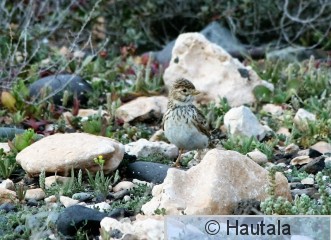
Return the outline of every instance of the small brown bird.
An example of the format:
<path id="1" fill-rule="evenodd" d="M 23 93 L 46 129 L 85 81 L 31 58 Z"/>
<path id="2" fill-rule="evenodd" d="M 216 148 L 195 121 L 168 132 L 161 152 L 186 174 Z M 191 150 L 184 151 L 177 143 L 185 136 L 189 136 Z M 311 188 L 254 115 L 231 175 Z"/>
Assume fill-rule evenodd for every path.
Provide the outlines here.
<path id="1" fill-rule="evenodd" d="M 205 118 L 201 112 L 193 104 L 194 96 L 200 93 L 189 80 L 181 78 L 175 81 L 169 92 L 169 100 L 166 113 L 164 114 L 162 122 L 164 132 L 167 139 L 179 148 L 179 155 L 175 163 L 176 168 L 180 166 L 180 161 L 183 150 L 203 149 L 208 147 L 210 139 L 210 133 L 209 133 Z"/>

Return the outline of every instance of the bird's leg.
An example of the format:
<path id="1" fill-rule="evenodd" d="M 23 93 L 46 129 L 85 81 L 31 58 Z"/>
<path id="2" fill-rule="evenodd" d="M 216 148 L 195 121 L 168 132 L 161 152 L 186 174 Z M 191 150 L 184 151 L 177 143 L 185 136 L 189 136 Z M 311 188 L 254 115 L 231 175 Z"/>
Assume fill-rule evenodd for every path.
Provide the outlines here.
<path id="1" fill-rule="evenodd" d="M 172 165 L 175 167 L 180 167 L 180 165 L 181 155 L 183 151 L 183 149 L 179 149 L 179 154 L 174 164 Z"/>

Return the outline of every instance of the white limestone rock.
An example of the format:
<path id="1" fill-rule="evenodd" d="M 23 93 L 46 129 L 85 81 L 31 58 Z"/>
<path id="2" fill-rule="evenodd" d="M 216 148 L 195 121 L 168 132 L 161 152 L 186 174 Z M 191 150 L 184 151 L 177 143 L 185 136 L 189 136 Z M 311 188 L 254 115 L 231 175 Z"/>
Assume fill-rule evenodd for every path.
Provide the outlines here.
<path id="1" fill-rule="evenodd" d="M 316 115 L 309 112 L 302 108 L 300 108 L 295 115 L 293 121 L 299 129 L 303 131 L 307 129 L 308 125 L 308 122 L 312 122 L 316 120 Z"/>
<path id="2" fill-rule="evenodd" d="M 166 111 L 167 108 L 168 98 L 163 96 L 155 96 L 151 97 L 139 97 L 129 102 L 124 104 L 117 109 L 115 113 L 116 118 L 123 120 L 124 122 L 128 122 L 139 119 L 141 121 L 152 118 L 161 118 Z"/>
<path id="3" fill-rule="evenodd" d="M 118 192 L 122 190 L 129 190 L 135 187 L 136 186 L 133 182 L 127 181 L 122 181 L 120 182 L 114 186 L 112 190 L 115 192 Z"/>
<path id="4" fill-rule="evenodd" d="M 204 99 L 217 101 L 221 97 L 226 97 L 231 106 L 239 106 L 243 104 L 249 104 L 255 102 L 255 98 L 253 94 L 253 89 L 259 85 L 263 85 L 273 90 L 273 85 L 260 79 L 256 72 L 249 67 L 245 66 L 225 51 L 222 47 L 210 42 L 200 33 L 186 33 L 179 35 L 172 51 L 172 57 L 169 66 L 165 71 L 163 78 L 166 86 L 170 87 L 175 80 L 179 78 L 186 78 L 192 82 L 198 90 L 202 92 L 204 96 L 200 96 Z M 242 69 L 247 74 L 241 74 L 238 69 Z"/>
<path id="5" fill-rule="evenodd" d="M 168 170 L 167 176 L 162 184 L 154 186 L 152 191 L 153 199 L 142 206 L 142 212 L 147 215 L 153 215 L 155 210 L 165 208 L 166 214 L 209 215 L 223 215 L 232 214 L 236 204 L 242 200 L 255 199 L 262 201 L 268 197 L 266 190 L 268 186 L 268 171 L 247 157 L 237 152 L 212 149 L 206 154 L 201 163 L 185 171 L 174 168 Z M 276 195 L 292 200 L 287 179 L 280 173 L 276 173 Z"/>
<path id="6" fill-rule="evenodd" d="M 246 156 L 247 156 L 253 160 L 255 162 L 260 165 L 264 164 L 268 162 L 268 159 L 266 155 L 260 151 L 256 149 L 255 150 L 246 154 Z"/>
<path id="7" fill-rule="evenodd" d="M 49 173 L 58 173 L 66 176 L 70 174 L 72 168 L 77 169 L 87 169 L 91 172 L 95 172 L 99 170 L 99 165 L 92 160 L 100 155 L 105 159 L 104 169 L 105 173 L 113 172 L 118 167 L 122 160 L 124 155 L 124 146 L 115 140 L 105 137 L 92 135 L 85 133 L 72 133 L 70 134 L 57 134 L 46 137 L 32 144 L 16 155 L 16 160 L 29 175 L 34 176 L 38 176 L 42 170 Z"/>
<path id="8" fill-rule="evenodd" d="M 25 198 L 27 200 L 33 199 L 38 201 L 39 200 L 43 200 L 46 196 L 45 192 L 40 188 L 35 188 L 37 189 L 29 189 L 26 191 Z"/>
<path id="9" fill-rule="evenodd" d="M 174 144 L 170 144 L 160 141 L 156 142 L 152 142 L 145 139 L 139 139 L 138 141 L 129 143 L 125 145 L 125 151 L 127 154 L 136 156 L 137 158 L 146 157 L 150 156 L 154 154 L 162 154 L 167 157 L 175 159 L 178 155 L 178 149 Z"/>
<path id="10" fill-rule="evenodd" d="M 230 134 L 236 136 L 244 136 L 249 137 L 254 136 L 258 138 L 259 140 L 263 139 L 266 135 L 267 134 L 267 130 L 261 125 L 256 117 L 248 107 L 244 106 L 240 106 L 240 107 L 233 108 L 228 111 L 224 116 L 224 124 Z"/>

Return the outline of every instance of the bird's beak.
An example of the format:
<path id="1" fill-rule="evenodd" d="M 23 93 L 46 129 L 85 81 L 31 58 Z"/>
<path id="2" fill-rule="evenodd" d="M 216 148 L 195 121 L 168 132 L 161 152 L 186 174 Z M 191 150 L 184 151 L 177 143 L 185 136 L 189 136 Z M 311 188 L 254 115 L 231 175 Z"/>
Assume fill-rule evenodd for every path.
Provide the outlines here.
<path id="1" fill-rule="evenodd" d="M 192 95 L 197 95 L 201 93 L 200 91 L 196 90 L 195 89 L 192 93 Z"/>

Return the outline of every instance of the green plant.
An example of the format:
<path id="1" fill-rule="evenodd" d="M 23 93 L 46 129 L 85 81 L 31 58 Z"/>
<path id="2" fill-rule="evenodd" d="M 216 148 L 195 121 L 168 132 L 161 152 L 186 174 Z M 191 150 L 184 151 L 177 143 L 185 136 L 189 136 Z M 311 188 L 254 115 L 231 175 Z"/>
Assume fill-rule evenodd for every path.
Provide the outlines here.
<path id="1" fill-rule="evenodd" d="M 107 137 L 115 139 L 124 144 L 126 144 L 132 141 L 136 141 L 141 138 L 149 139 L 153 132 L 151 127 L 146 124 L 142 123 L 137 123 L 134 127 L 127 123 L 125 123 L 121 126 L 115 125 L 108 129 L 107 128 L 106 135 Z"/>
<path id="2" fill-rule="evenodd" d="M 226 140 L 221 141 L 222 144 L 224 148 L 228 150 L 232 150 L 237 151 L 243 154 L 246 154 L 254 150 L 256 146 L 256 142 L 258 142 L 258 140 L 253 136 L 249 138 L 247 137 L 239 137 L 231 136 Z"/>
<path id="3" fill-rule="evenodd" d="M 82 129 L 84 132 L 96 135 L 98 135 L 100 134 L 103 127 L 103 118 L 99 115 L 91 115 L 93 116 L 89 116 L 87 120 L 82 122 L 81 121 L 82 127 Z"/>
<path id="4" fill-rule="evenodd" d="M 275 195 L 276 189 L 276 175 L 277 169 L 274 167 L 269 170 L 268 178 L 269 182 L 269 186 L 267 189 L 268 196 L 265 201 L 261 202 L 261 209 L 265 214 L 269 215 L 273 214 L 288 215 L 293 213 L 292 208 L 292 204 L 287 200 L 282 197 L 278 197 Z"/>
<path id="5" fill-rule="evenodd" d="M 318 186 L 322 201 L 320 202 L 314 199 L 312 199 L 308 196 L 304 194 L 300 196 L 296 195 L 294 201 L 290 202 L 282 197 L 275 197 L 276 185 L 275 177 L 277 170 L 275 167 L 270 169 L 268 177 L 269 179 L 269 186 L 267 190 L 269 196 L 261 203 L 261 209 L 265 214 L 294 215 L 300 214 L 317 215 L 327 215 L 331 214 L 331 201 L 330 194 L 326 191 L 327 185 L 326 181 L 322 178 L 322 172 L 318 172 L 316 175 L 316 182 Z"/>
<path id="6" fill-rule="evenodd" d="M 23 211 L 8 213 L 6 214 L 1 211 L 0 212 L 3 219 L 0 223 L 0 227 L 2 235 L 1 234 L 1 239 L 4 240 L 8 240 L 19 239 L 26 240 L 30 239 L 31 235 L 31 229 L 27 228 L 25 224 L 26 216 L 26 212 L 28 211 Z M 23 234 L 21 231 L 21 233 L 14 231 L 17 226 L 23 226 Z"/>
<path id="7" fill-rule="evenodd" d="M 101 169 L 96 172 L 95 176 L 94 176 L 86 169 L 88 176 L 88 181 L 90 185 L 94 190 L 97 194 L 101 194 L 105 197 L 108 195 L 110 186 L 119 180 L 119 174 L 118 170 L 116 171 L 114 176 L 108 177 L 105 176 L 103 168 L 105 161 L 102 156 L 98 156 L 97 158 L 94 158 L 94 162 L 98 164 L 100 168 Z"/>
<path id="8" fill-rule="evenodd" d="M 331 141 L 331 120 L 317 119 L 319 120 L 313 121 L 307 121 L 306 127 L 301 129 L 302 128 L 299 128 L 295 125 L 293 125 L 292 132 L 290 140 L 291 141 L 297 144 L 306 148 L 319 141 Z"/>
<path id="9" fill-rule="evenodd" d="M 3 149 L 1 147 L 0 150 L 0 177 L 5 179 L 10 177 L 13 172 L 16 168 L 17 167 L 16 158 L 16 154 L 13 152 L 5 153 Z"/>
<path id="10" fill-rule="evenodd" d="M 46 175 L 45 170 L 42 170 L 39 175 L 39 187 L 43 189 L 44 190 L 46 189 L 45 182 Z"/>
<path id="11" fill-rule="evenodd" d="M 35 133 L 33 129 L 27 129 L 29 130 L 25 130 L 24 133 L 20 134 L 16 134 L 14 139 L 10 144 L 10 145 L 12 148 L 14 150 L 18 152 L 22 151 L 22 150 L 30 145 L 39 139 L 38 135 Z"/>
<path id="12" fill-rule="evenodd" d="M 49 189 L 45 189 L 47 195 L 56 195 L 67 196 L 71 197 L 74 193 L 80 192 L 84 190 L 82 179 L 82 172 L 83 171 L 79 170 L 77 178 L 75 176 L 74 170 L 72 167 L 71 171 L 71 175 L 69 180 L 62 183 L 58 183 L 57 180 Z M 41 181 L 40 179 L 43 177 L 40 177 L 39 181 L 40 183 Z"/>
<path id="13" fill-rule="evenodd" d="M 130 190 L 130 195 L 131 199 L 129 201 L 119 200 L 121 201 L 116 201 L 111 204 L 112 208 L 125 208 L 129 210 L 129 211 L 133 211 L 136 214 L 140 212 L 142 206 L 152 198 L 151 192 L 152 190 L 151 186 L 150 186 L 146 184 L 136 184 L 136 186 Z"/>
<path id="14" fill-rule="evenodd" d="M 168 164 L 173 163 L 173 159 L 171 159 L 164 154 L 162 153 L 154 153 L 147 157 L 141 157 L 137 160 L 149 162 L 155 162 L 164 164 Z"/>
<path id="15" fill-rule="evenodd" d="M 166 214 L 166 209 L 164 208 L 159 209 L 161 208 L 157 208 L 156 210 L 155 208 L 154 214 L 156 215 L 160 215 L 165 216 Z"/>
<path id="16" fill-rule="evenodd" d="M 219 102 L 210 102 L 209 104 L 201 106 L 201 110 L 204 115 L 206 118 L 207 123 L 211 128 L 212 129 L 219 129 L 220 127 L 223 123 L 225 113 L 229 111 L 231 108 L 226 98 L 219 98 Z"/>
<path id="17" fill-rule="evenodd" d="M 25 201 L 26 190 L 27 192 L 27 187 L 24 186 L 24 184 L 16 184 L 15 186 L 16 196 L 17 194 L 17 198 L 21 203 L 24 199 Z"/>
<path id="18" fill-rule="evenodd" d="M 318 172 L 316 175 L 315 179 L 318 186 L 318 191 L 320 194 L 320 198 L 322 202 L 322 205 L 321 214 L 330 215 L 331 213 L 331 198 L 329 192 L 327 191 L 327 187 L 328 187 L 325 180 L 323 180 L 323 177 L 322 172 Z"/>

